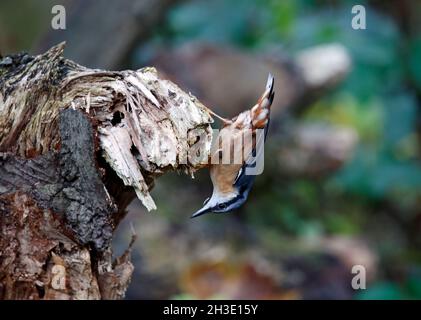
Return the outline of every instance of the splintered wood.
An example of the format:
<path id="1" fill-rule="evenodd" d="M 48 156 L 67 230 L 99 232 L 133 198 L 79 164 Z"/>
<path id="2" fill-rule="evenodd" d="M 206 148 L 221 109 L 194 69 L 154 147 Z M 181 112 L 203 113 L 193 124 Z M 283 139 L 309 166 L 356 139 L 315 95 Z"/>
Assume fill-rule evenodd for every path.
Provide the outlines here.
<path id="1" fill-rule="evenodd" d="M 160 79 L 155 68 L 145 68 L 135 71 L 124 71 L 120 72 L 88 69 L 62 57 L 64 44 L 62 43 L 43 54 L 30 59 L 19 67 L 19 76 L 2 79 L 1 85 L 8 90 L 0 90 L 0 152 L 9 152 L 25 157 L 34 157 L 60 148 L 57 120 L 60 110 L 70 108 L 81 111 L 89 115 L 95 129 L 99 148 L 103 156 L 110 166 L 127 186 L 133 187 L 137 196 L 148 210 L 156 209 L 156 205 L 149 193 L 149 186 L 153 179 L 168 170 L 181 170 L 191 175 L 209 155 L 212 135 L 211 128 L 212 119 L 204 106 L 192 95 L 184 92 L 175 84 L 167 80 Z M 189 157 L 189 150 L 194 146 L 195 153 L 194 157 Z"/>
<path id="2" fill-rule="evenodd" d="M 190 172 L 198 165 L 200 160 L 206 159 L 211 143 L 211 130 L 209 126 L 211 119 L 202 106 L 194 97 L 181 91 L 178 87 L 169 81 L 161 80 L 157 77 L 156 69 L 147 68 L 136 71 L 121 71 L 123 77 L 106 85 L 110 88 L 113 95 L 124 97 L 120 102 L 114 103 L 112 111 L 102 109 L 95 117 L 100 120 L 99 133 L 99 139 L 106 159 L 125 184 L 134 187 L 137 195 L 148 210 L 155 209 L 155 204 L 148 191 L 148 187 L 143 178 L 142 172 L 158 175 L 169 169 L 185 169 Z M 190 157 L 187 162 L 183 161 L 186 153 L 192 146 L 192 141 L 189 137 L 190 132 L 204 136 L 206 139 L 199 139 L 199 147 L 203 150 L 201 159 Z M 204 132 L 196 132 L 199 127 Z M 91 108 L 94 97 L 91 96 Z M 198 143 L 194 139 L 193 143 Z"/>

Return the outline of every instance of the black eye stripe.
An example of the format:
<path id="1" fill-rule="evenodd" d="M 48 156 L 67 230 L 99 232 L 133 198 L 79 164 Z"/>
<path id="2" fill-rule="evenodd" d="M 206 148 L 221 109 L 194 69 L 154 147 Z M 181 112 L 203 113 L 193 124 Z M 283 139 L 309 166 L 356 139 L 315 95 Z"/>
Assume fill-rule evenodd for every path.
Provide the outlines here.
<path id="1" fill-rule="evenodd" d="M 239 195 L 237 196 L 231 200 L 227 202 L 223 203 L 221 203 L 215 206 L 218 209 L 224 209 L 230 206 L 236 202 L 237 202 L 237 201 L 241 196 Z M 222 205 L 225 207 L 220 207 Z"/>

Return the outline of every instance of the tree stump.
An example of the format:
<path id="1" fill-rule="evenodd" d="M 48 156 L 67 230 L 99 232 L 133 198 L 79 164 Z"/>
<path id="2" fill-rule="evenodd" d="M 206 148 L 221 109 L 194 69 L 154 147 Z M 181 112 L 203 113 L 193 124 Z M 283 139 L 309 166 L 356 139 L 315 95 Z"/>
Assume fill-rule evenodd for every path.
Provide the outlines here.
<path id="1" fill-rule="evenodd" d="M 154 68 L 145 68 L 135 71 L 128 70 L 119 72 L 88 69 L 62 57 L 64 42 L 35 57 L 24 54 L 8 56 L 0 60 L 0 299 L 122 299 L 129 284 L 133 266 L 130 261 L 130 248 L 119 258 L 113 260 L 111 246 L 113 231 L 124 216 L 126 207 L 136 195 L 148 210 L 156 209 L 155 204 L 149 193 L 155 179 L 169 170 L 179 170 L 191 174 L 199 168 L 210 152 L 212 119 L 207 110 L 195 97 L 180 90 L 174 83 L 160 78 Z"/>

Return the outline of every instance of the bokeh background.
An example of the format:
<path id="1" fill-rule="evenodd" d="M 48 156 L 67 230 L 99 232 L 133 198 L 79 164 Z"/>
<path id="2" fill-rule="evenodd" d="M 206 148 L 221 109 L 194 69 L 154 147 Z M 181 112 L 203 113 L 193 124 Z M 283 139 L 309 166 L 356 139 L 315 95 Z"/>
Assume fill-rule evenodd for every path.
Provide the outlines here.
<path id="1" fill-rule="evenodd" d="M 137 69 L 146 65 L 154 65 L 161 73 L 195 95 L 211 108 L 228 118 L 253 105 L 263 88 L 268 70 L 275 74 L 277 86 L 265 156 L 265 172 L 258 178 L 246 205 L 233 214 L 204 216 L 191 220 L 190 216 L 212 192 L 207 171 L 198 172 L 193 180 L 182 174 L 168 174 L 157 180 L 152 194 L 158 205 L 157 212 L 148 213 L 137 200 L 130 205 L 128 216 L 118 228 L 114 245 L 116 255 L 121 254 L 130 242 L 132 225 L 138 236 L 132 252 L 135 273 L 127 295 L 129 299 L 243 298 L 270 299 L 421 299 L 421 147 L 420 135 L 421 67 L 421 3 L 416 0 L 329 1 L 313 0 L 175 0 L 69 1 L 1 0 L 0 5 L 0 52 L 4 55 L 24 50 L 36 55 L 62 40 L 67 40 L 65 56 L 87 66 L 108 69 Z M 64 4 L 67 13 L 66 30 L 53 30 L 51 8 L 55 4 Z M 351 8 L 357 4 L 365 5 L 367 26 L 366 30 L 353 30 Z M 363 265 L 367 272 L 366 290 L 353 290 L 351 285 L 353 265 Z"/>

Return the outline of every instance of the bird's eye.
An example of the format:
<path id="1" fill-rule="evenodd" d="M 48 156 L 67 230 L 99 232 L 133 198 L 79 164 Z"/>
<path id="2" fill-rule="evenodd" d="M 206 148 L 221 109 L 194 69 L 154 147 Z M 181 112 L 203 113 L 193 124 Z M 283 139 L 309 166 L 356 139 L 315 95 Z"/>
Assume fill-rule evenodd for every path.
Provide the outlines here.
<path id="1" fill-rule="evenodd" d="M 225 208 L 226 210 L 227 205 L 223 203 L 222 203 L 218 205 L 218 209 L 224 210 Z"/>

